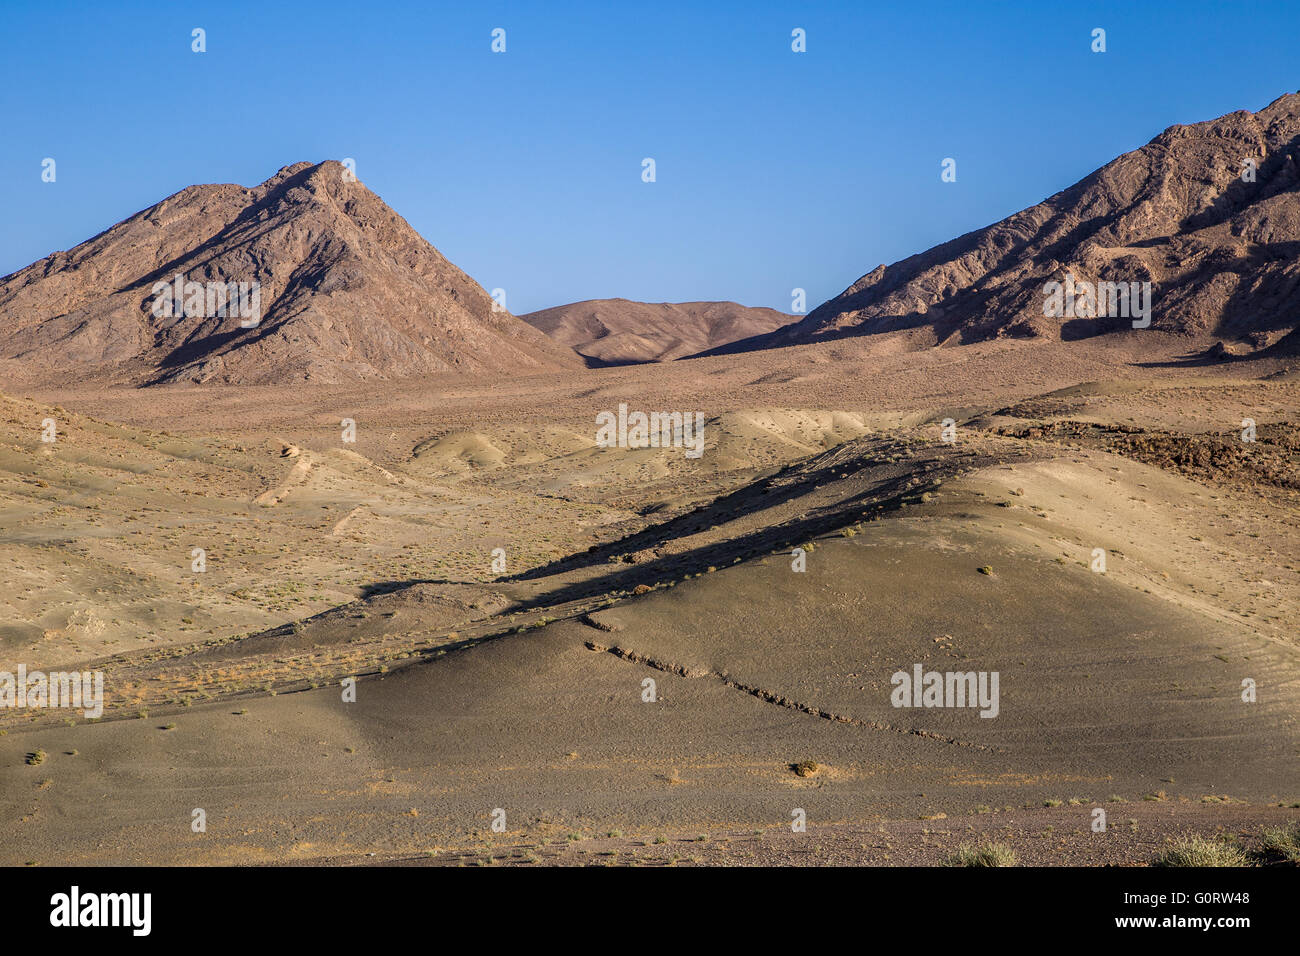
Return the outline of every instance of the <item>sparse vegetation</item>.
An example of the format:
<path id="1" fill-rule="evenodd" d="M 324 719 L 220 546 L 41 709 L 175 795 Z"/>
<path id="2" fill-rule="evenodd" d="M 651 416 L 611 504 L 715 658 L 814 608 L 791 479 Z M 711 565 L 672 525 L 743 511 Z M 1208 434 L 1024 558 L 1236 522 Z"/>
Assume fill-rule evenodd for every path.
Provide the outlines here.
<path id="1" fill-rule="evenodd" d="M 943 865 L 955 867 L 1012 867 L 1016 865 L 1017 857 L 1013 850 L 1005 844 L 994 842 L 988 842 L 981 844 L 961 844 L 956 851 L 945 860 Z"/>
<path id="2" fill-rule="evenodd" d="M 1194 834 L 1190 834 L 1173 839 L 1167 848 L 1160 852 L 1152 862 L 1155 867 L 1237 867 L 1249 865 L 1249 860 L 1244 851 L 1237 846 L 1222 839 L 1210 839 Z"/>
<path id="3" fill-rule="evenodd" d="M 1300 863 L 1300 821 L 1292 821 L 1284 825 L 1265 827 L 1260 834 L 1260 853 L 1266 862 L 1278 861 L 1283 862 Z"/>

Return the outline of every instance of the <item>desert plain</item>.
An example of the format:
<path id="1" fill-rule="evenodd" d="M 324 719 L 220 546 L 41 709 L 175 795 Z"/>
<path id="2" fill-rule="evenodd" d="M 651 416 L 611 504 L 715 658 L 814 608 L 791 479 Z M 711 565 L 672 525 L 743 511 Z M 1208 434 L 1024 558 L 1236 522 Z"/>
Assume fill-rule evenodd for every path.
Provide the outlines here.
<path id="1" fill-rule="evenodd" d="M 964 843 L 998 840 L 1029 864 L 1144 864 L 1180 833 L 1254 841 L 1263 827 L 1294 823 L 1300 803 L 1300 352 L 1295 348 L 1298 94 L 1263 109 L 1171 131 L 1034 209 L 863 278 L 841 297 L 785 324 L 727 303 L 656 308 L 610 300 L 532 326 L 505 313 L 336 163 L 287 167 L 260 187 L 194 186 L 79 246 L 2 280 L 0 316 L 10 324 L 0 379 L 0 670 L 103 672 L 103 714 L 21 707 L 0 710 L 0 863 L 21 864 L 933 864 Z M 1168 291 L 1151 324 L 1042 321 L 1033 290 L 1065 272 L 1142 279 Z M 260 329 L 152 314 L 147 290 L 172 275 L 226 278 L 261 275 L 267 307 Z M 620 407 L 701 415 L 704 450 L 602 445 L 597 422 Z M 896 706 L 896 675 L 914 670 L 998 675 L 996 713 L 969 706 Z M 1265 156 L 1258 188 L 1186 186 L 1186 169 L 1232 169 L 1216 152 L 1255 135 Z M 427 314 L 402 313 L 403 296 L 425 302 Z"/>
<path id="2" fill-rule="evenodd" d="M 1135 331 L 1132 344 L 979 344 L 956 351 L 881 355 L 841 342 L 763 353 L 494 381 L 414 382 L 375 387 L 41 391 L 4 400 L 3 649 L 7 661 L 106 673 L 104 717 L 8 711 L 0 744 L 6 862 L 260 862 L 548 857 L 548 845 L 579 861 L 582 841 L 627 833 L 621 859 L 702 859 L 698 836 L 742 843 L 767 830 L 785 862 L 818 861 L 811 847 L 876 843 L 895 826 L 900 859 L 1005 821 L 1039 863 L 1144 859 L 1151 828 L 1269 823 L 1300 796 L 1296 620 L 1299 591 L 1294 430 L 1300 375 L 1282 359 L 1183 367 L 1175 341 L 1163 362 Z M 595 447 L 594 415 L 618 404 L 706 409 L 706 453 Z M 1001 712 L 892 708 L 890 674 L 913 667 L 1000 672 Z M 1090 810 L 1143 822 L 1092 835 Z M 1242 418 L 1259 423 L 1254 446 L 1238 440 Z M 60 422 L 58 441 L 41 443 L 40 421 Z M 790 833 L 794 809 L 807 812 L 807 833 Z M 344 702 L 340 681 L 356 677 L 356 702 Z M 191 830 L 193 808 L 205 809 L 206 833 Z M 1257 702 L 1242 703 L 1244 678 L 1257 683 Z M 941 440 L 942 420 L 957 421 L 955 442 Z M 342 441 L 342 419 L 356 422 L 355 443 Z M 207 570 L 193 572 L 192 549 L 203 548 Z M 1092 570 L 1094 548 L 1106 550 L 1105 573 Z M 1053 852 L 1074 831 L 1092 838 Z"/>

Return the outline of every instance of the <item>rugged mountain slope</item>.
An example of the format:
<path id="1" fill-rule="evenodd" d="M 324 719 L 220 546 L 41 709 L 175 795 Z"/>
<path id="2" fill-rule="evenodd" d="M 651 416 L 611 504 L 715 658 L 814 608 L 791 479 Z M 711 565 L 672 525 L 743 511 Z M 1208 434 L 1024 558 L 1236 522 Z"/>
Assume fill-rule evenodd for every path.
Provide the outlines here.
<path id="1" fill-rule="evenodd" d="M 1289 94 L 1256 113 L 1239 111 L 1209 122 L 1169 128 L 1144 147 L 1121 156 L 1072 187 L 1006 219 L 889 266 L 880 265 L 798 323 L 762 337 L 718 350 L 727 351 L 804 343 L 835 337 L 914 329 L 914 345 L 961 344 L 1006 336 L 1079 338 L 1133 327 L 1129 316 L 1045 316 L 1045 285 L 1050 282 L 1152 282 L 1151 328 L 1207 339 L 1212 336 L 1266 347 L 1296 329 L 1300 307 L 1300 94 Z M 1244 181 L 1245 160 L 1255 161 L 1254 182 Z"/>
<path id="2" fill-rule="evenodd" d="M 792 321 L 793 317 L 771 309 L 747 307 L 731 302 L 645 303 L 619 299 L 588 300 L 526 314 L 520 318 L 578 352 L 594 366 L 671 360 L 727 344 L 733 341 L 770 332 Z"/>
<path id="3" fill-rule="evenodd" d="M 579 364 L 571 355 L 507 312 L 493 312 L 491 298 L 337 162 L 291 165 L 252 190 L 231 184 L 190 186 L 67 252 L 58 252 L 0 281 L 0 377 L 69 384 L 83 382 L 268 384 L 310 381 L 328 383 L 455 371 L 510 373 Z M 260 287 L 260 320 L 255 325 L 243 314 L 216 316 L 206 302 L 183 315 L 155 305 L 166 293 L 155 284 L 174 282 L 176 275 L 195 283 L 257 282 Z"/>

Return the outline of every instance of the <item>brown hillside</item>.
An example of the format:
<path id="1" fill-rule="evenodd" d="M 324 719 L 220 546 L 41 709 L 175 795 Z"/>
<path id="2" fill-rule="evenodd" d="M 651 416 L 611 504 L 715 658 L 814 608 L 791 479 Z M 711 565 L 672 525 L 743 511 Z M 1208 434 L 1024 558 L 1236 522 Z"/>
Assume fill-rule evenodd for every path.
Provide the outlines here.
<path id="1" fill-rule="evenodd" d="M 619 298 L 583 301 L 527 314 L 520 318 L 578 352 L 593 365 L 610 365 L 672 360 L 742 339 L 770 332 L 792 321 L 794 317 L 768 308 L 752 308 L 730 302 L 643 303 Z"/>
<path id="2" fill-rule="evenodd" d="M 796 324 L 720 351 L 774 347 L 845 336 L 914 329 L 912 347 L 961 344 L 1003 337 L 1074 339 L 1133 329 L 1130 317 L 1044 316 L 1045 284 L 1052 281 L 1152 282 L 1151 328 L 1207 340 L 1213 337 L 1241 342 L 1250 349 L 1269 346 L 1296 330 L 1300 299 L 1300 94 L 1289 94 L 1256 113 L 1241 111 L 1191 126 L 1172 126 L 1139 150 L 1124 154 L 1077 184 L 994 225 L 970 233 L 889 266 L 880 265 Z M 1255 182 L 1242 181 L 1244 160 L 1256 161 Z"/>
<path id="3" fill-rule="evenodd" d="M 493 312 L 491 298 L 336 161 L 288 166 L 254 189 L 227 184 L 189 187 L 66 252 L 58 252 L 0 281 L 0 377 L 6 380 L 145 384 L 174 383 L 254 384 L 331 383 L 452 372 L 508 374 L 578 365 L 571 355 L 507 312 Z M 155 315 L 155 283 L 172 282 L 177 275 L 196 283 L 259 282 L 260 323 L 245 329 L 240 315 Z"/>

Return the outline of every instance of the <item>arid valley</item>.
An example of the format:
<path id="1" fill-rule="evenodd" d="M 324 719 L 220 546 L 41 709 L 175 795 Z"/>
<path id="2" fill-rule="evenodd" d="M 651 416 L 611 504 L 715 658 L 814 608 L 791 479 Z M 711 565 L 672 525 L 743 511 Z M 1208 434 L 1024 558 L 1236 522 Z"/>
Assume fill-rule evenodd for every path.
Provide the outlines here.
<path id="1" fill-rule="evenodd" d="M 103 714 L 45 707 L 0 709 L 0 863 L 21 864 L 941 864 L 963 845 L 997 841 L 1028 865 L 1148 865 L 1178 836 L 1230 841 L 1270 863 L 1286 862 L 1260 835 L 1300 820 L 1300 172 L 1300 93 L 1258 110 L 1172 129 L 1035 207 L 864 277 L 803 316 L 722 303 L 647 304 L 611 299 L 514 317 L 337 162 L 295 164 L 257 186 L 192 186 L 83 243 L 0 280 L 0 670 L 103 672 Z M 1156 289 L 1147 324 L 1093 311 L 1050 317 L 1042 307 L 1045 282 L 1145 281 Z M 158 285 L 259 280 L 259 320 L 157 308 Z M 997 676 L 995 707 L 911 698 L 899 706 L 899 677 L 930 672 Z M 602 441 L 599 424 L 625 410 L 679 414 L 654 441 Z M 1240 153 L 1260 156 L 1257 181 L 1240 180 Z M 676 440 L 698 412 L 698 455 Z"/>

